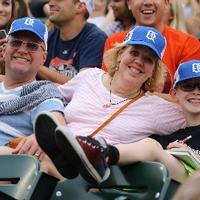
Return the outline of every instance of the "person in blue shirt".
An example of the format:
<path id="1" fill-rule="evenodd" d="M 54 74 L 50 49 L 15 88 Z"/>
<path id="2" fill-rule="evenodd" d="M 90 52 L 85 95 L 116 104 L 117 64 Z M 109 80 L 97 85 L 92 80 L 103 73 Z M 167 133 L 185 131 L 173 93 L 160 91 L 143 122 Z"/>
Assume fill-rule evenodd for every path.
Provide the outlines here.
<path id="1" fill-rule="evenodd" d="M 53 112 L 57 112 L 58 115 L 63 112 L 64 106 L 62 96 L 55 85 L 49 81 L 36 81 L 36 76 L 39 66 L 43 64 L 47 55 L 47 40 L 48 34 L 46 26 L 38 19 L 30 17 L 25 17 L 14 20 L 8 33 L 6 44 L 4 46 L 4 56 L 6 73 L 2 83 L 0 83 L 0 153 L 26 154 L 35 155 L 39 158 L 42 158 L 43 152 L 37 143 L 33 130 L 33 126 L 37 113 L 46 110 Z M 15 138 L 22 138 L 16 148 L 12 148 L 6 145 Z"/>
<path id="2" fill-rule="evenodd" d="M 61 84 L 66 82 L 75 76 L 79 72 L 87 68 L 96 67 L 100 68 L 101 66 L 103 53 L 104 43 L 107 37 L 105 33 L 93 24 L 87 22 L 89 15 L 92 11 L 93 7 L 93 0 L 82 0 L 78 1 L 68 0 L 57 0 L 51 1 L 48 2 L 50 10 L 48 19 L 56 27 L 49 33 L 48 46 L 48 53 L 46 61 L 43 66 L 40 67 L 38 74 L 38 79 L 50 80 L 57 83 Z"/>

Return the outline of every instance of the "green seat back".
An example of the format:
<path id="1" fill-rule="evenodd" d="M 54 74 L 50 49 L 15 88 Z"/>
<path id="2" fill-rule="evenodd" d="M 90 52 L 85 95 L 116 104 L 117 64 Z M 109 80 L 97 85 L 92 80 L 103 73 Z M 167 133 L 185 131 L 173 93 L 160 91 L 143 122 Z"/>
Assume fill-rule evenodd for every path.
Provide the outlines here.
<path id="1" fill-rule="evenodd" d="M 34 156 L 24 155 L 0 155 L 0 199 L 8 200 L 12 199 L 23 200 L 49 200 L 53 190 L 58 181 L 59 180 L 46 174 L 40 172 L 40 164 L 38 160 Z M 39 197 L 42 196 L 42 198 Z"/>
<path id="2" fill-rule="evenodd" d="M 170 177 L 168 176 L 168 172 L 165 166 L 160 163 L 156 162 L 140 162 L 134 164 L 122 167 L 116 166 L 111 166 L 111 175 L 109 179 L 99 185 L 92 185 L 88 183 L 80 176 L 72 180 L 66 180 L 58 183 L 53 193 L 51 200 L 68 200 L 66 199 L 75 200 L 112 200 L 134 200 L 141 199 L 148 200 L 155 199 L 164 200 L 167 192 L 170 185 L 171 181 Z"/>
<path id="3" fill-rule="evenodd" d="M 111 174 L 109 179 L 98 185 L 93 185 L 88 183 L 79 175 L 76 179 L 60 181 L 39 171 L 39 162 L 33 156 L 23 155 L 0 155 L 0 181 L 11 181 L 11 183 L 0 183 L 0 199 L 7 200 L 81 200 L 140 200 L 151 200 L 155 199 L 162 200 L 169 200 L 177 189 L 178 183 L 170 179 L 166 167 L 160 163 L 154 162 L 140 162 L 122 167 L 116 166 L 111 166 Z"/>
<path id="4" fill-rule="evenodd" d="M 8 194 L 14 198 L 19 199 L 25 199 L 28 194 L 32 189 L 37 178 L 39 171 L 39 163 L 33 156 L 21 155 L 0 155 L 0 191 L 5 193 Z M 6 181 L 3 184 L 2 181 Z"/>

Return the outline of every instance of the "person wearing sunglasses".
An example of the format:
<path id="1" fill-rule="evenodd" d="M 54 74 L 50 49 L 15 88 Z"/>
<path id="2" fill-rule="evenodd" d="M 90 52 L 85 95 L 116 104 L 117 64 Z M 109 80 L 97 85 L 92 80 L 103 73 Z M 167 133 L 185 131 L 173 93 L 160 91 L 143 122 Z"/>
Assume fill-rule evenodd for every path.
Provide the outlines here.
<path id="1" fill-rule="evenodd" d="M 9 44 L 11 48 L 16 49 L 18 49 L 22 47 L 20 46 L 24 46 L 24 49 L 25 47 L 27 51 L 32 52 L 33 52 L 33 53 L 38 51 L 40 47 L 44 52 L 46 51 L 44 46 L 39 43 L 30 41 L 25 41 L 17 38 L 17 36 L 9 36 L 8 40 L 8 44 Z"/>
<path id="2" fill-rule="evenodd" d="M 64 106 L 62 96 L 58 90 L 56 85 L 49 81 L 36 81 L 36 75 L 40 66 L 44 63 L 47 55 L 47 42 L 48 34 L 46 25 L 44 24 L 38 19 L 30 17 L 25 17 L 14 20 L 8 33 L 7 40 L 3 49 L 4 51 L 3 56 L 5 63 L 5 67 L 6 71 L 4 80 L 0 84 L 0 107 L 1 105 L 0 114 L 0 153 L 24 154 L 35 155 L 39 160 L 43 160 L 44 154 L 35 139 L 35 135 L 33 132 L 33 126 L 37 113 L 43 110 L 48 110 L 52 112 L 56 111 L 58 114 L 63 112 Z M 21 139 L 19 143 L 16 147 L 12 148 L 9 146 L 10 142 L 17 138 Z"/>
<path id="3" fill-rule="evenodd" d="M 168 148 L 183 146 L 179 143 L 172 143 L 173 141 L 180 140 L 187 137 L 191 135 L 191 139 L 186 142 L 188 146 L 196 150 L 200 150 L 200 133 L 199 135 L 200 129 L 200 60 L 192 60 L 180 64 L 175 74 L 173 88 L 169 91 L 174 100 L 179 104 L 182 109 L 187 122 L 187 127 L 179 130 L 173 133 L 168 136 L 162 136 L 158 137 L 158 136 L 153 137 L 162 144 L 163 148 L 170 147 Z M 171 144 L 168 146 L 169 142 Z"/>

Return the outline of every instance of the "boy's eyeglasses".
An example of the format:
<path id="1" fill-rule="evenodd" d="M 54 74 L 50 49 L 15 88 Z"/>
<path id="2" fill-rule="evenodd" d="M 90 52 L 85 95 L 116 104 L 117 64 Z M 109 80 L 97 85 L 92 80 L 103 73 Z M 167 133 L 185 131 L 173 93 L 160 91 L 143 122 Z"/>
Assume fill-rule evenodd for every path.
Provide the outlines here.
<path id="1" fill-rule="evenodd" d="M 30 42 L 24 41 L 20 39 L 14 38 L 9 38 L 8 42 L 11 47 L 15 49 L 18 49 L 22 46 L 20 45 L 25 45 L 26 49 L 30 52 L 35 52 L 40 48 L 45 51 L 44 47 L 39 44 L 34 42 Z"/>
<path id="2" fill-rule="evenodd" d="M 194 90 L 195 88 L 199 88 L 197 89 L 200 90 L 200 79 L 197 80 L 199 81 L 185 81 L 178 84 L 178 87 L 182 90 L 186 92 L 190 92 Z"/>

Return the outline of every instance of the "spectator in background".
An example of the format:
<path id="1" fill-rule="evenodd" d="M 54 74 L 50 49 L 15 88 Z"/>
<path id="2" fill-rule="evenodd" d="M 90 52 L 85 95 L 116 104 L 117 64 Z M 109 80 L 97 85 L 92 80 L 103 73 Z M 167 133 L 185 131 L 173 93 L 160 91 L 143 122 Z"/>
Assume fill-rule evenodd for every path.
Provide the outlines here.
<path id="1" fill-rule="evenodd" d="M 132 12 L 136 20 L 136 25 L 140 25 L 151 26 L 159 30 L 167 40 L 167 44 L 163 59 L 162 60 L 166 66 L 167 70 L 167 79 L 164 86 L 163 92 L 168 93 L 171 87 L 172 83 L 172 78 L 179 64 L 186 61 L 196 59 L 200 59 L 200 44 L 197 38 L 191 35 L 182 32 L 176 29 L 174 29 L 166 25 L 166 10 L 169 6 L 169 0 L 158 0 L 160 1 L 154 0 L 149 1 L 139 0 L 129 0 L 128 2 L 129 8 Z M 113 47 L 116 42 L 122 42 L 124 38 L 128 31 L 125 31 L 120 33 L 114 34 L 107 39 L 104 48 L 104 52 Z M 106 69 L 105 63 L 103 65 L 102 69 Z"/>
<path id="2" fill-rule="evenodd" d="M 7 33 L 10 28 L 10 26 L 13 20 L 17 18 L 23 17 L 28 15 L 28 11 L 27 7 L 25 7 L 23 0 L 0 0 L 0 29 L 4 29 Z M 5 67 L 3 59 L 2 50 L 3 52 L 3 45 L 6 41 L 6 39 L 4 38 L 0 38 L 0 74 L 5 74 Z M 0 79 L 1 81 L 3 78 L 3 76 L 1 76 Z M 21 4 L 18 3 L 20 2 Z"/>
<path id="3" fill-rule="evenodd" d="M 190 2 L 190 0 L 182 0 L 181 3 L 183 7 L 184 15 L 185 19 L 186 18 L 192 15 L 192 10 Z"/>
<path id="4" fill-rule="evenodd" d="M 26 0 L 15 0 L 16 14 L 16 18 L 20 18 L 24 17 L 31 16 L 31 12 L 29 8 L 29 5 L 24 1 Z"/>
<path id="5" fill-rule="evenodd" d="M 187 29 L 187 31 L 191 34 L 195 35 L 199 40 L 200 38 L 200 1 L 198 0 L 188 0 L 190 1 L 186 2 L 186 5 L 191 9 L 191 13 L 187 16 L 185 17 L 185 21 Z"/>
<path id="6" fill-rule="evenodd" d="M 45 66 L 41 66 L 38 73 L 39 78 L 52 81 L 58 83 L 64 83 L 74 77 L 78 72 L 91 67 L 101 67 L 104 43 L 106 39 L 106 34 L 93 24 L 87 23 L 87 20 L 93 8 L 93 0 L 50 0 L 49 3 L 50 12 L 49 19 L 54 25 L 56 28 L 51 31 L 49 35 L 48 44 L 48 52 L 47 59 L 45 63 Z"/>
<path id="7" fill-rule="evenodd" d="M 87 21 L 94 24 L 100 28 L 101 28 L 102 24 L 104 24 L 104 22 L 106 18 L 106 16 L 108 12 L 108 8 L 109 0 L 94 0 L 94 8 Z"/>
<path id="8" fill-rule="evenodd" d="M 1 15 L 0 22 L 0 29 L 4 29 L 7 32 L 9 30 L 11 22 L 14 18 L 14 13 L 15 7 L 14 0 L 12 0 L 5 2 L 4 0 L 0 0 L 0 11 Z M 6 39 L 4 38 L 0 38 L 0 71 L 1 77 L 0 75 L 0 80 L 2 80 L 4 76 L 2 76 L 2 74 L 4 75 L 5 73 L 5 68 L 4 63 L 2 57 L 3 59 L 2 51 L 3 53 L 3 45 L 6 41 Z"/>
<path id="9" fill-rule="evenodd" d="M 31 12 L 34 17 L 40 18 L 44 18 L 48 17 L 48 13 L 49 14 L 47 10 L 46 12 L 46 5 L 48 4 L 48 0 L 29 0 L 31 1 L 27 2 L 29 5 Z"/>
<path id="10" fill-rule="evenodd" d="M 110 3 L 110 7 L 109 12 L 112 12 L 114 16 L 114 19 L 111 19 L 110 23 L 108 22 L 102 27 L 104 28 L 102 28 L 107 35 L 110 35 L 114 33 L 126 30 L 129 31 L 135 23 L 135 21 L 134 17 L 132 13 L 129 9 L 127 4 L 127 0 L 111 0 Z"/>
<path id="11" fill-rule="evenodd" d="M 28 16 L 29 14 L 28 9 L 24 0 L 10 0 L 4 1 L 6 0 L 0 0 L 0 11 L 1 15 L 0 22 L 0 29 L 5 29 L 7 33 L 10 28 L 10 26 L 13 21 L 14 20 L 18 18 Z"/>
<path id="12" fill-rule="evenodd" d="M 166 24 L 173 28 L 174 28 L 183 32 L 185 32 L 187 33 L 183 11 L 183 7 L 181 3 L 182 0 L 170 0 L 170 2 L 167 8 L 165 16 L 166 16 Z"/>
<path id="13" fill-rule="evenodd" d="M 53 23 L 49 21 L 49 16 L 50 8 L 49 10 L 48 0 L 26 0 L 26 2 L 28 5 L 33 16 L 39 18 L 44 21 L 47 26 L 48 30 L 49 31 L 53 29 L 54 27 Z"/>
<path id="14" fill-rule="evenodd" d="M 1 15 L 0 22 L 0 29 L 5 29 L 7 32 L 9 29 L 11 24 L 15 17 L 15 5 L 14 0 L 10 0 L 6 1 L 4 0 L 0 0 L 0 11 Z"/>

